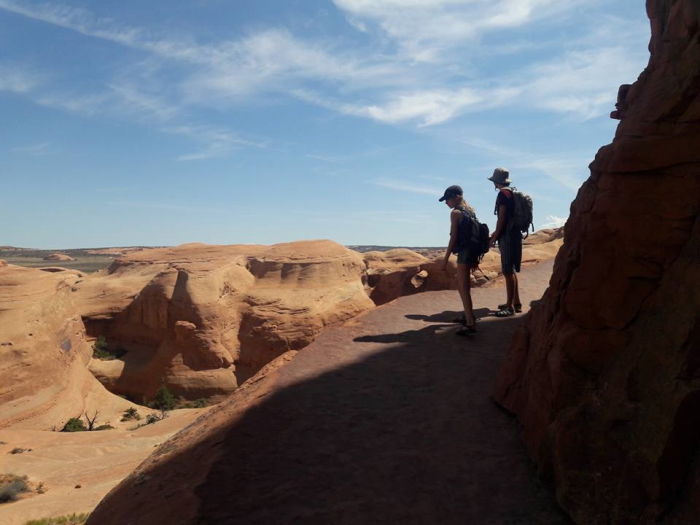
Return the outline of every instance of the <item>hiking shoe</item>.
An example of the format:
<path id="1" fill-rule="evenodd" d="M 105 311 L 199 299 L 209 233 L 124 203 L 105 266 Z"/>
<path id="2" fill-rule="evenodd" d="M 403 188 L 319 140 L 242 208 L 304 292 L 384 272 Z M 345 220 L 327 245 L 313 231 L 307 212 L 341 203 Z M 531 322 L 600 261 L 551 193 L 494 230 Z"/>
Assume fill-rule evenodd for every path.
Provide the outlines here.
<path id="1" fill-rule="evenodd" d="M 521 303 L 517 303 L 513 306 L 515 313 L 521 313 L 522 311 L 522 305 Z M 497 306 L 499 311 L 507 308 L 507 304 L 503 303 L 505 304 L 501 304 Z"/>
<path id="2" fill-rule="evenodd" d="M 515 315 L 515 310 L 513 307 L 509 307 L 505 306 L 507 307 L 501 309 L 497 312 L 495 314 L 496 317 L 507 317 Z"/>

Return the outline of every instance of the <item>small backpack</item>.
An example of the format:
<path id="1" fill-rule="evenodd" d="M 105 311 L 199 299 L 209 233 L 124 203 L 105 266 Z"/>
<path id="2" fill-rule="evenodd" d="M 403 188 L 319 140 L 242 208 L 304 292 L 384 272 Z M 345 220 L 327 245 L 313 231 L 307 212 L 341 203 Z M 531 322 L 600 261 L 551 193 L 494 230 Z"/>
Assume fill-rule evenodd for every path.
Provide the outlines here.
<path id="1" fill-rule="evenodd" d="M 490 234 L 488 225 L 479 222 L 477 218 L 465 209 L 460 208 L 462 215 L 462 222 L 460 226 L 460 239 L 458 244 L 455 248 L 456 251 L 466 248 L 470 253 L 479 263 L 490 248 Z"/>
<path id="2" fill-rule="evenodd" d="M 508 227 L 525 234 L 525 239 L 529 235 L 528 231 L 532 226 L 532 231 L 535 232 L 533 221 L 533 203 L 532 199 L 528 194 L 521 192 L 515 188 L 506 188 L 511 191 L 514 199 L 514 212 L 510 220 Z"/>

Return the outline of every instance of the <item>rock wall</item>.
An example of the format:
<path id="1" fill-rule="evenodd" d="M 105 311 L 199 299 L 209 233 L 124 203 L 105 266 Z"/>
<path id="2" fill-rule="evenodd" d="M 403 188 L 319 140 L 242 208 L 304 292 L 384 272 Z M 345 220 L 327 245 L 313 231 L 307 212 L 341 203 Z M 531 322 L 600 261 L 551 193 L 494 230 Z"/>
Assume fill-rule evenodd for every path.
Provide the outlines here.
<path id="1" fill-rule="evenodd" d="M 85 368 L 92 355 L 91 345 L 86 340 L 84 327 L 74 301 L 73 285 L 82 277 L 75 271 L 52 273 L 5 264 L 0 266 L 0 430 L 21 422 L 25 428 L 46 430 L 56 427 L 60 429 L 70 417 L 80 417 L 84 410 L 93 413 L 99 409 L 101 422 L 114 418 L 132 404 L 107 392 Z"/>
<path id="2" fill-rule="evenodd" d="M 104 336 L 113 348 L 128 351 L 121 359 L 112 361 L 91 361 L 90 369 L 110 391 L 126 395 L 137 401 L 151 398 L 162 384 L 185 399 L 208 398 L 215 401 L 233 392 L 240 384 L 283 353 L 305 347 L 326 326 L 349 319 L 374 307 L 363 286 L 364 262 L 359 254 L 330 241 L 309 241 L 269 246 L 211 246 L 200 244 L 135 252 L 120 258 L 107 270 L 78 285 L 78 295 L 88 331 L 94 336 Z"/>
<path id="3" fill-rule="evenodd" d="M 601 149 L 591 167 L 591 174 L 572 206 L 564 245 L 558 255 L 550 288 L 513 340 L 508 359 L 499 371 L 494 398 L 522 421 L 525 441 L 540 470 L 554 480 L 559 502 L 577 523 L 697 523 L 700 508 L 700 1 L 696 0 L 647 0 L 652 31 L 650 64 L 633 86 L 622 86 L 613 118 L 622 119 L 612 144 Z"/>

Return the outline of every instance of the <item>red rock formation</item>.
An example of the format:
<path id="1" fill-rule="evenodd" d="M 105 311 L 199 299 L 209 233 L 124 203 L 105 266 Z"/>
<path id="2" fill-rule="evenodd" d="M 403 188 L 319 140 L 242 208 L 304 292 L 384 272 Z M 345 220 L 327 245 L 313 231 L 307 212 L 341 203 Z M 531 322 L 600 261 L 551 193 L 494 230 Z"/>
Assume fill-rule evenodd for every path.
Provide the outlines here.
<path id="1" fill-rule="evenodd" d="M 150 399 L 163 383 L 179 396 L 189 399 L 204 397 L 216 399 L 228 395 L 262 367 L 287 351 L 303 348 L 326 326 L 351 318 L 374 307 L 364 290 L 362 280 L 365 266 L 359 254 L 330 241 L 309 241 L 269 246 L 211 246 L 200 244 L 133 252 L 117 260 L 108 270 L 86 279 L 77 287 L 84 319 L 91 335 L 103 335 L 112 346 L 128 350 L 121 360 L 91 362 L 90 369 L 111 391 L 130 396 L 137 400 Z"/>
<path id="2" fill-rule="evenodd" d="M 622 119 L 612 144 L 601 149 L 591 167 L 591 176 L 579 192 L 566 227 L 566 241 L 557 258 L 549 290 L 516 336 L 496 383 L 495 398 L 522 421 L 525 441 L 540 470 L 553 478 L 561 506 L 579 523 L 696 523 L 700 512 L 700 185 L 700 3 L 696 0 L 647 0 L 652 32 L 650 64 L 634 85 L 622 87 L 614 117 Z"/>
<path id="3" fill-rule="evenodd" d="M 75 261 L 76 259 L 68 255 L 64 254 L 56 253 L 57 254 L 52 254 L 44 257 L 43 260 L 50 261 L 61 261 L 65 262 L 70 261 Z"/>
<path id="4" fill-rule="evenodd" d="M 78 272 L 51 273 L 12 265 L 2 265 L 0 272 L 0 429 L 22 422 L 24 428 L 49 429 L 54 426 L 60 427 L 71 417 L 79 416 L 85 411 L 100 411 L 102 421 L 130 407 L 130 403 L 107 392 L 85 368 L 93 351 L 86 340 L 84 327 L 75 305 L 72 286 L 78 278 Z"/>

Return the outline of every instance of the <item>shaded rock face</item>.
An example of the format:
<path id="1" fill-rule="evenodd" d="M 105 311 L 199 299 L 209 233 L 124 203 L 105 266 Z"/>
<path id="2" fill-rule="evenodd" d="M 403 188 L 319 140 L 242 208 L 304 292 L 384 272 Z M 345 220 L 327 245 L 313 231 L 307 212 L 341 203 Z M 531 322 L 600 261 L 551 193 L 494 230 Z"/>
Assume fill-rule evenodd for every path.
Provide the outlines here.
<path id="1" fill-rule="evenodd" d="M 549 290 L 514 339 L 508 357 L 498 375 L 494 398 L 517 416 L 524 426 L 524 439 L 541 471 L 554 479 L 560 504 L 579 523 L 696 523 L 700 507 L 700 274 L 700 3 L 696 0 L 647 0 L 652 31 L 650 64 L 634 85 L 622 88 L 614 117 L 622 119 L 612 144 L 601 149 L 591 167 L 591 176 L 579 192 L 566 227 L 566 240 L 557 258 Z"/>

